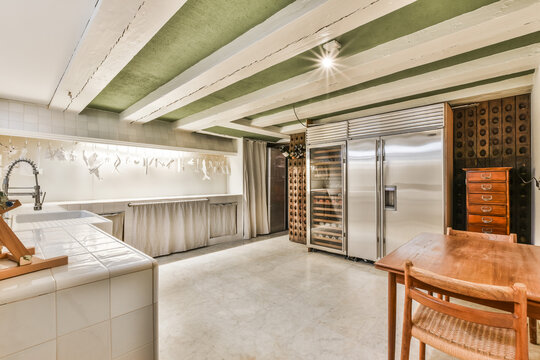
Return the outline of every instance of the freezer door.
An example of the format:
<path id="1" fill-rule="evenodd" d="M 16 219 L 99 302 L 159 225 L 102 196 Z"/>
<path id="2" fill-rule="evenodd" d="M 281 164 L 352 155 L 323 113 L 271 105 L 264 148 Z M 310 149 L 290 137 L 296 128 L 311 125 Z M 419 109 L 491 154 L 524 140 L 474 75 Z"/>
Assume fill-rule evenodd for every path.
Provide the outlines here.
<path id="1" fill-rule="evenodd" d="M 378 139 L 364 139 L 362 140 L 352 140 L 348 142 L 347 158 L 348 180 L 348 221 L 347 225 L 348 233 L 347 256 L 354 257 L 370 260 L 375 260 L 379 257 L 378 248 L 377 223 L 377 165 L 376 161 L 377 147 Z"/>
<path id="2" fill-rule="evenodd" d="M 383 185 L 384 195 L 381 202 L 385 209 L 384 214 L 383 254 L 389 253 L 408 241 L 421 232 L 427 232 L 442 233 L 444 225 L 444 209 L 443 142 L 443 129 L 390 136 L 385 137 L 381 140 L 383 145 Z"/>

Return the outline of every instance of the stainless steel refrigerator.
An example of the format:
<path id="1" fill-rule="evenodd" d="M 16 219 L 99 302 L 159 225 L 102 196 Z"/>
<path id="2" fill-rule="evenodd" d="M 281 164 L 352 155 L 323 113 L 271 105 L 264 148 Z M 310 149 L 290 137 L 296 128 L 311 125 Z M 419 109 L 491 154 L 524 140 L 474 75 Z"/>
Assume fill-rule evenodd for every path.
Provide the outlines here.
<path id="1" fill-rule="evenodd" d="M 380 114 L 344 121 L 309 127 L 306 132 L 308 177 L 307 187 L 308 247 L 374 261 L 394 250 L 421 232 L 443 233 L 445 223 L 446 169 L 444 144 L 447 109 L 446 104 L 435 104 L 426 106 Z"/>
<path id="2" fill-rule="evenodd" d="M 431 130 L 348 140 L 347 145 L 347 167 L 348 173 L 347 204 L 348 208 L 347 235 L 347 256 L 371 260 L 376 260 L 394 250 L 421 232 L 442 232 L 444 225 L 444 169 L 443 128 Z"/>

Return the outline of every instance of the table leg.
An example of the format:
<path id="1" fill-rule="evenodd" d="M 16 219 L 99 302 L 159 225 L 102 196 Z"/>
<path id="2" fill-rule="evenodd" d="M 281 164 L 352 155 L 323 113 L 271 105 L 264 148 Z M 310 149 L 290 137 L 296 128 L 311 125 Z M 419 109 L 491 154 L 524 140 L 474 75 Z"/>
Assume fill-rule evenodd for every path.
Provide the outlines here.
<path id="1" fill-rule="evenodd" d="M 530 343 L 533 344 L 538 344 L 537 339 L 537 320 L 530 317 L 529 318 L 529 323 L 530 339 Z"/>
<path id="2" fill-rule="evenodd" d="M 396 274 L 389 272 L 388 277 L 388 360 L 395 360 L 395 351 L 396 329 Z"/>

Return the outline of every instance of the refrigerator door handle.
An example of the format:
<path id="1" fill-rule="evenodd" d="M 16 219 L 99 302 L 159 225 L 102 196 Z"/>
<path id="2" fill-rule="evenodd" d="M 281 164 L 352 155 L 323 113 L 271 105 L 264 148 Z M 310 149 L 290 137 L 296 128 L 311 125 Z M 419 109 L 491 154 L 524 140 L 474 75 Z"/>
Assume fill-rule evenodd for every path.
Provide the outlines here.
<path id="1" fill-rule="evenodd" d="M 386 201 L 385 196 L 385 176 L 384 172 L 385 150 L 385 141 L 381 137 L 380 142 L 380 160 L 379 169 L 380 171 L 378 189 L 379 187 L 379 193 L 380 223 L 381 251 L 381 257 L 386 256 L 386 226 L 385 205 Z"/>
<path id="2" fill-rule="evenodd" d="M 380 199 L 380 169 L 380 139 L 376 139 L 375 144 L 375 159 L 376 159 L 375 163 L 376 187 L 376 235 L 377 243 L 376 247 L 377 251 L 377 259 L 382 258 L 381 249 L 382 249 L 381 244 L 381 237 L 380 226 L 381 220 L 380 216 L 381 212 L 380 207 L 380 201 L 377 200 Z"/>

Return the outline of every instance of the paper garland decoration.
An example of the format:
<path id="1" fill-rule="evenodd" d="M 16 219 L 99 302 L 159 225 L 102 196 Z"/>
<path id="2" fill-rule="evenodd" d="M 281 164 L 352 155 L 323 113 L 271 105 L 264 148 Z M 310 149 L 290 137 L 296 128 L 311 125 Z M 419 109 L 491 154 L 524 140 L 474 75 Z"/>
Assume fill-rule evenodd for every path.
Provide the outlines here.
<path id="1" fill-rule="evenodd" d="M 82 160 L 90 175 L 95 177 L 99 180 L 103 180 L 102 173 L 103 165 L 107 163 L 111 163 L 112 173 L 120 173 L 123 166 L 133 165 L 142 167 L 148 176 L 151 168 L 161 168 L 181 172 L 191 169 L 194 173 L 201 173 L 203 181 L 211 181 L 211 174 L 219 174 L 230 175 L 230 166 L 228 158 L 223 155 L 194 154 L 186 158 L 185 155 L 172 157 L 155 157 L 145 156 L 143 151 L 137 156 L 132 153 L 130 148 L 127 154 L 123 155 L 107 147 L 106 152 L 100 149 L 96 150 L 96 144 L 92 146 L 92 152 L 88 151 L 89 144 L 81 145 L 87 149 L 81 149 L 78 143 L 74 142 L 72 147 L 63 145 L 56 147 L 49 143 L 45 152 L 45 159 L 52 161 L 64 161 L 75 162 L 79 158 L 78 151 L 81 156 Z M 24 157 L 28 154 L 27 139 L 23 148 L 19 149 L 10 142 L 8 146 L 0 143 L 0 150 L 7 152 L 8 158 L 11 162 L 11 157 L 17 154 Z M 37 161 L 40 162 L 41 158 L 41 144 L 37 141 Z"/>

